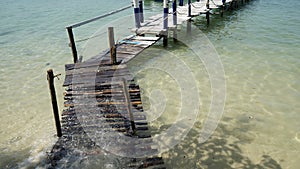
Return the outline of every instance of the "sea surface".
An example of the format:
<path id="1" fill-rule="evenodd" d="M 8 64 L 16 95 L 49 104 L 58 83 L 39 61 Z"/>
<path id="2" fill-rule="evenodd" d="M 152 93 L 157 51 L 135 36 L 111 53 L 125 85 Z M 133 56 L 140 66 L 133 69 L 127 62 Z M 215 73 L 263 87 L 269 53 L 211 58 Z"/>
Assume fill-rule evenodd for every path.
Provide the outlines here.
<path id="1" fill-rule="evenodd" d="M 169 38 L 169 47 L 163 48 L 161 43 L 147 50 L 128 65 L 136 75 L 136 80 L 143 90 L 142 99 L 150 121 L 151 131 L 154 136 L 166 130 L 179 120 L 180 113 L 184 108 L 183 103 L 197 109 L 198 114 L 191 125 L 188 133 L 179 143 L 161 154 L 168 168 L 270 168 L 297 169 L 300 165 L 299 157 L 300 149 L 300 28 L 300 13 L 298 9 L 300 1 L 296 0 L 254 0 L 240 8 L 225 13 L 223 19 L 218 15 L 211 16 L 211 23 L 208 27 L 204 16 L 193 19 L 193 28 L 200 32 L 189 46 L 183 42 L 175 43 Z M 68 38 L 65 26 L 130 5 L 130 0 L 88 0 L 84 1 L 74 0 L 55 0 L 51 1 L 41 0 L 0 0 L 0 7 L 0 149 L 0 168 L 44 168 L 47 158 L 47 154 L 57 140 L 46 76 L 46 71 L 51 68 L 57 73 L 62 73 L 60 80 L 55 80 L 59 109 L 63 110 L 63 88 L 64 64 L 72 62 L 71 50 L 68 46 Z M 134 23 L 132 16 L 133 10 L 129 9 L 91 24 L 74 29 L 79 51 L 84 60 L 107 48 L 107 25 L 115 25 L 116 39 L 120 40 L 129 35 Z M 216 71 L 225 70 L 222 76 L 226 80 L 225 93 L 223 113 L 216 129 L 206 141 L 199 143 L 199 134 L 209 116 L 211 103 L 216 80 L 210 73 L 209 64 L 200 58 L 205 53 L 206 58 L 217 58 L 222 64 Z M 146 17 L 162 11 L 162 3 L 146 0 L 145 5 Z M 200 100 L 196 102 L 184 94 L 192 91 Z M 187 27 L 183 26 L 178 34 L 184 34 Z M 91 39 L 98 39 L 99 47 L 92 47 L 96 42 Z M 162 106 L 160 99 L 165 100 Z M 205 50 L 199 52 L 198 47 Z"/>

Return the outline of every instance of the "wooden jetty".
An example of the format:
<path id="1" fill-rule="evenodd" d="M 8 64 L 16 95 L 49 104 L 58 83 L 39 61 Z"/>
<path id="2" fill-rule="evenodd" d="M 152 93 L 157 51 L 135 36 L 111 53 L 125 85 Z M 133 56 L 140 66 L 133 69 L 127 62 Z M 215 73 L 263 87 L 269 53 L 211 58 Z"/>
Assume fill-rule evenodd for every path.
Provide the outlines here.
<path id="1" fill-rule="evenodd" d="M 81 159 L 80 163 L 88 159 L 106 156 L 118 159 L 118 164 L 124 168 L 150 168 L 163 169 L 165 168 L 163 159 L 157 155 L 159 151 L 153 146 L 153 141 L 150 134 L 146 115 L 143 111 L 140 89 L 139 85 L 135 82 L 133 76 L 128 69 L 126 64 L 143 51 L 153 45 L 163 37 L 165 46 L 169 30 L 174 31 L 173 38 L 176 34 L 177 26 L 190 21 L 191 18 L 204 14 L 209 16 L 212 9 L 219 9 L 222 13 L 225 6 L 230 6 L 235 2 L 240 2 L 236 0 L 223 1 L 219 0 L 213 0 L 198 1 L 193 3 L 189 0 L 187 5 L 183 6 L 180 1 L 181 6 L 177 7 L 177 1 L 173 0 L 173 12 L 169 13 L 168 1 L 164 0 L 164 14 L 155 15 L 146 20 L 143 17 L 143 3 L 134 0 L 134 7 L 136 23 L 136 28 L 131 30 L 136 34 L 125 38 L 117 44 L 114 39 L 114 31 L 112 27 L 108 28 L 109 44 L 109 50 L 105 51 L 89 60 L 82 62 L 77 57 L 76 47 L 72 29 L 104 17 L 124 10 L 130 8 L 130 6 L 122 8 L 104 15 L 72 25 L 67 27 L 74 60 L 74 64 L 65 64 L 65 79 L 63 85 L 66 89 L 64 93 L 64 104 L 65 108 L 61 115 L 61 124 L 59 118 L 53 81 L 55 77 L 52 70 L 48 70 L 48 78 L 56 124 L 59 139 L 49 155 L 50 168 L 74 168 L 74 165 L 78 164 L 78 159 Z M 122 141 L 110 136 L 110 132 L 115 132 L 120 134 L 129 138 L 134 138 L 134 142 L 122 145 Z M 103 148 L 104 142 L 116 142 L 122 146 L 111 151 Z M 133 154 L 137 151 L 143 152 L 145 156 L 141 157 L 117 156 L 122 151 Z M 144 36 L 148 34 L 152 34 L 152 36 Z"/>
<path id="2" fill-rule="evenodd" d="M 127 68 L 126 63 L 159 40 L 159 37 L 148 37 L 132 36 L 124 39 L 121 44 L 113 45 L 112 49 L 115 48 L 117 54 L 117 58 L 111 60 L 112 51 L 82 63 L 66 64 L 65 69 L 66 74 L 63 86 L 67 88 L 64 95 L 66 109 L 62 112 L 62 136 L 54 147 L 50 157 L 53 166 L 59 165 L 61 159 L 74 157 L 79 148 L 85 156 L 94 156 L 104 152 L 108 154 L 97 143 L 97 138 L 91 139 L 89 135 L 90 131 L 94 132 L 99 131 L 106 133 L 112 129 L 117 132 L 122 133 L 128 137 L 133 137 L 139 142 L 131 144 L 134 145 L 125 151 L 145 151 L 146 153 L 155 154 L 159 152 L 148 145 L 152 142 L 148 129 L 148 122 L 143 110 L 139 86 L 134 81 L 133 76 Z M 122 165 L 128 168 L 164 168 L 164 163 L 161 157 L 153 156 L 145 158 L 122 158 Z M 81 115 L 90 120 L 84 124 L 80 121 Z M 104 141 L 111 141 L 108 135 Z M 96 122 L 91 121 L 96 118 Z"/>

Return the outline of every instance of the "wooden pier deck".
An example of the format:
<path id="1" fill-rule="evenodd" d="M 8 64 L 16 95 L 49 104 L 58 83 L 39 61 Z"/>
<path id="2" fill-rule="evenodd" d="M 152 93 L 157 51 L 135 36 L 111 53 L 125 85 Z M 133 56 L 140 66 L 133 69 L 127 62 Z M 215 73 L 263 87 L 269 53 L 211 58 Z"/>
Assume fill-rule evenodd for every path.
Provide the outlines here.
<path id="1" fill-rule="evenodd" d="M 91 139 L 90 132 L 103 131 L 97 136 L 104 141 L 108 142 L 112 141 L 106 132 L 111 132 L 111 129 L 116 132 L 124 134 L 124 136 L 135 138 L 136 143 L 132 143 L 132 148 L 123 147 L 128 151 L 144 151 L 149 154 L 157 154 L 157 150 L 150 147 L 152 140 L 148 130 L 148 124 L 146 116 L 143 111 L 140 90 L 139 86 L 134 81 L 133 76 L 127 68 L 126 63 L 159 40 L 159 37 L 148 37 L 132 36 L 124 39 L 116 48 L 117 54 L 117 65 L 110 64 L 110 53 L 105 53 L 85 62 L 65 65 L 65 70 L 66 74 L 63 86 L 67 88 L 64 95 L 66 109 L 62 112 L 62 136 L 54 147 L 50 157 L 53 166 L 59 165 L 62 159 L 75 157 L 79 149 L 84 156 L 96 156 L 100 153 L 106 152 L 97 143 L 97 138 Z M 154 156 L 145 158 L 122 158 L 122 165 L 128 168 L 165 168 L 162 158 Z M 88 121 L 81 122 L 82 117 Z M 106 135 L 103 139 L 104 132 Z"/>
<path id="2" fill-rule="evenodd" d="M 140 88 L 138 84 L 134 81 L 134 77 L 128 69 L 126 64 L 146 49 L 153 45 L 162 38 L 168 36 L 168 30 L 176 30 L 177 26 L 197 16 L 210 13 L 212 9 L 220 9 L 224 5 L 221 0 L 209 1 L 209 5 L 204 0 L 180 7 L 176 10 L 176 23 L 173 21 L 174 13 L 168 13 L 167 18 L 163 18 L 161 14 L 153 16 L 141 23 L 140 27 L 132 29 L 136 34 L 125 38 L 117 44 L 110 42 L 110 49 L 90 59 L 83 62 L 78 61 L 75 45 L 72 33 L 72 26 L 67 27 L 69 35 L 75 64 L 65 64 L 65 79 L 63 85 L 65 87 L 64 98 L 64 104 L 65 108 L 61 115 L 61 129 L 62 135 L 54 146 L 49 156 L 50 168 L 72 168 L 77 167 L 86 160 L 95 158 L 108 157 L 116 158 L 121 168 L 150 168 L 162 169 L 166 168 L 163 159 L 156 155 L 159 151 L 153 146 L 153 141 L 150 134 L 146 115 L 143 110 Z M 115 132 L 127 137 L 135 138 L 130 147 L 127 143 L 123 145 L 121 140 L 110 136 L 110 132 Z M 126 156 L 118 156 L 122 151 L 133 155 L 136 151 L 143 152 L 147 156 L 138 158 Z M 110 151 L 103 148 L 103 144 L 115 142 L 121 146 Z M 166 30 L 164 27 L 164 20 L 169 18 Z M 230 4 L 236 0 L 230 0 L 225 3 Z M 147 34 L 152 34 L 157 36 L 143 36 Z M 189 13 L 189 7 L 191 7 L 191 11 Z M 91 21 L 85 21 L 86 24 Z M 81 159 L 79 163 L 77 159 Z"/>

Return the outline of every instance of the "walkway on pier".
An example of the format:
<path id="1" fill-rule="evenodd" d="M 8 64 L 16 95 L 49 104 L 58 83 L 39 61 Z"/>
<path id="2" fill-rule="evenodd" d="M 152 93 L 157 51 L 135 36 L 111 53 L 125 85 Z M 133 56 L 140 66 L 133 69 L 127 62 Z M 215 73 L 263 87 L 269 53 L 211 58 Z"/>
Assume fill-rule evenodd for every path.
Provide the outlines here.
<path id="1" fill-rule="evenodd" d="M 140 24 L 138 23 L 136 29 L 135 27 L 132 31 L 139 35 L 148 34 L 153 34 L 159 36 L 167 36 L 169 30 L 176 30 L 178 26 L 179 26 L 188 21 L 189 22 L 191 18 L 206 14 L 207 23 L 209 24 L 209 16 L 214 10 L 218 9 L 221 16 L 222 16 L 226 6 L 231 7 L 235 4 L 238 4 L 240 1 L 244 3 L 244 0 L 227 0 L 223 2 L 222 0 L 200 0 L 192 3 L 188 0 L 187 4 L 183 6 L 177 6 L 177 1 L 173 0 L 172 7 L 170 10 L 168 1 L 164 1 L 164 15 L 160 14 L 150 17 L 144 21 Z M 135 21 L 138 22 L 141 20 L 137 20 L 139 21 Z"/>

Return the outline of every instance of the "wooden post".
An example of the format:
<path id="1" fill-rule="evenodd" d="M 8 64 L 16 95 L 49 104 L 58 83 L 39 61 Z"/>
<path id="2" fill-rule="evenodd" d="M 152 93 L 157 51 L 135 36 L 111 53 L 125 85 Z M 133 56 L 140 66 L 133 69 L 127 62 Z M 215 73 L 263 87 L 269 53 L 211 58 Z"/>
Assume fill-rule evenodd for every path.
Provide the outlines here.
<path id="1" fill-rule="evenodd" d="M 173 31 L 173 41 L 176 42 L 177 42 L 177 29 L 176 27 Z"/>
<path id="2" fill-rule="evenodd" d="M 164 31 L 162 32 L 164 32 L 163 39 L 163 45 L 166 46 L 167 46 L 168 42 L 168 18 L 169 9 L 168 6 L 168 0 L 164 0 L 163 7 L 164 8 L 163 11 L 163 27 Z"/>
<path id="3" fill-rule="evenodd" d="M 209 25 L 210 21 L 210 16 L 209 18 L 210 12 L 209 8 L 210 10 L 209 4 L 209 0 L 207 0 L 206 7 L 208 9 L 206 13 L 207 25 Z"/>
<path id="4" fill-rule="evenodd" d="M 60 137 L 62 136 L 61 126 L 59 118 L 59 114 L 57 102 L 55 89 L 54 84 L 54 78 L 57 76 L 54 76 L 52 68 L 51 70 L 50 68 L 47 72 L 47 78 L 49 86 L 51 98 L 53 110 L 55 121 L 57 133 L 57 136 Z"/>
<path id="5" fill-rule="evenodd" d="M 144 22 L 144 18 L 143 7 L 143 0 L 139 0 L 139 6 L 140 18 L 140 22 L 143 23 Z"/>
<path id="6" fill-rule="evenodd" d="M 220 14 L 221 17 L 223 17 L 224 11 L 224 5 L 225 4 L 221 5 Z"/>
<path id="7" fill-rule="evenodd" d="M 164 0 L 163 9 L 164 7 L 163 12 L 163 29 L 166 29 L 167 31 L 168 27 L 168 15 L 169 11 L 168 4 L 168 0 Z"/>
<path id="8" fill-rule="evenodd" d="M 184 0 L 179 0 L 179 6 L 183 6 L 184 4 Z"/>
<path id="9" fill-rule="evenodd" d="M 229 9 L 232 10 L 233 10 L 233 1 L 231 1 L 230 4 Z"/>
<path id="10" fill-rule="evenodd" d="M 223 17 L 224 13 L 226 0 L 222 0 L 221 12 L 220 13 L 221 17 Z"/>
<path id="11" fill-rule="evenodd" d="M 188 16 L 191 17 L 191 0 L 188 0 Z"/>
<path id="12" fill-rule="evenodd" d="M 117 63 L 116 52 L 116 47 L 114 37 L 114 32 L 113 27 L 108 27 L 108 32 L 109 46 L 110 52 L 111 64 L 113 65 Z"/>
<path id="13" fill-rule="evenodd" d="M 187 22 L 187 35 L 190 36 L 191 34 L 191 20 L 190 18 Z"/>
<path id="14" fill-rule="evenodd" d="M 68 27 L 66 28 L 68 33 L 70 42 L 69 45 L 70 46 L 72 50 L 73 58 L 74 63 L 77 63 L 78 59 L 76 47 L 73 33 L 72 28 L 73 27 Z"/>
<path id="15" fill-rule="evenodd" d="M 123 89 L 125 97 L 125 100 L 127 105 L 127 109 L 129 117 L 129 118 L 131 125 L 132 132 L 134 133 L 136 132 L 136 128 L 133 115 L 132 110 L 131 101 L 129 96 L 129 92 L 127 88 L 127 83 L 125 78 L 122 79 L 123 83 Z"/>
<path id="16" fill-rule="evenodd" d="M 175 27 L 173 31 L 173 40 L 176 41 L 177 41 L 177 4 L 176 0 L 173 0 L 172 9 L 173 7 L 173 24 Z"/>
<path id="17" fill-rule="evenodd" d="M 173 0 L 172 6 L 173 10 L 173 25 L 177 25 L 177 4 L 176 0 Z"/>
<path id="18" fill-rule="evenodd" d="M 141 27 L 140 20 L 140 10 L 138 6 L 138 0 L 133 0 L 134 5 L 134 9 L 135 21 L 136 28 L 140 28 Z"/>

